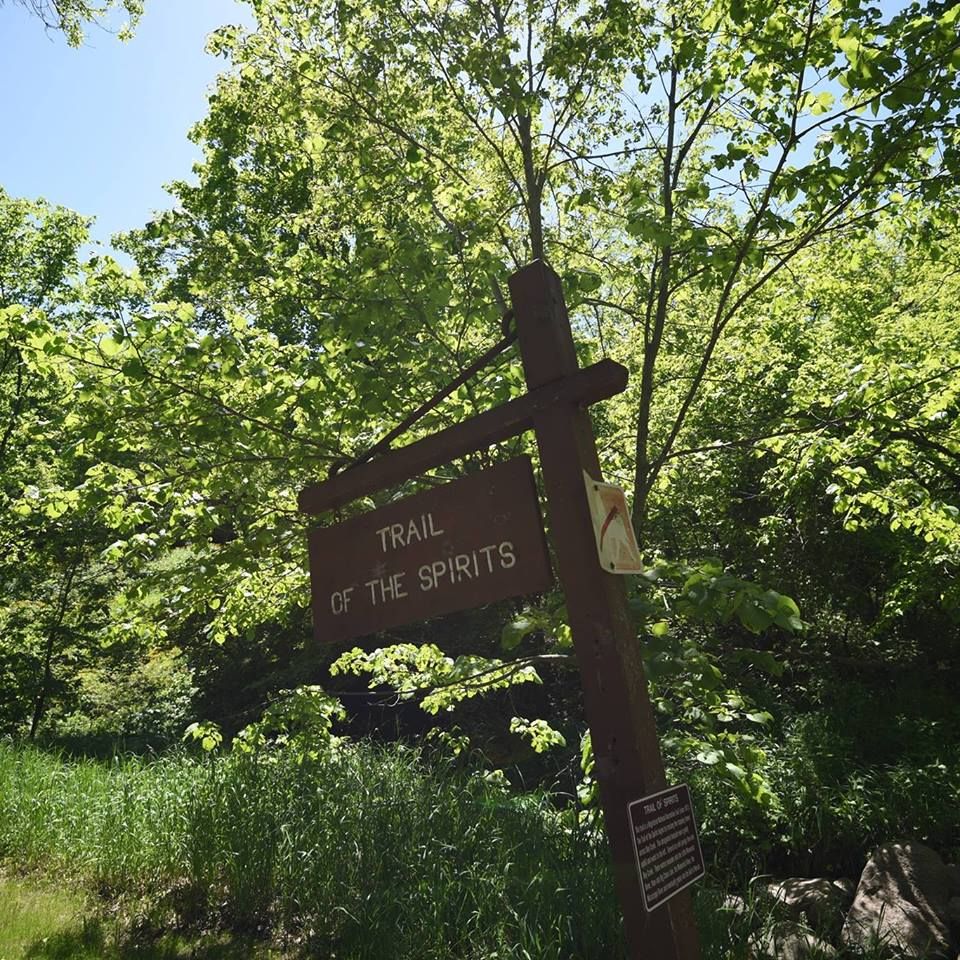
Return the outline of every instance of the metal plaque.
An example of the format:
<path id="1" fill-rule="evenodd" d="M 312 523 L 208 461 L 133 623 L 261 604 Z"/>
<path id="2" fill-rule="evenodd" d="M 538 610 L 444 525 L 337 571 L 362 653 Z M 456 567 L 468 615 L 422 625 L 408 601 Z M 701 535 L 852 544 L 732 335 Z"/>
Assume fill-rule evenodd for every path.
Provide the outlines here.
<path id="1" fill-rule="evenodd" d="M 544 591 L 553 582 L 530 459 L 523 456 L 332 526 L 311 531 L 309 538 L 314 634 L 319 643 L 341 641 L 507 598 Z"/>
<path id="2" fill-rule="evenodd" d="M 679 785 L 632 802 L 627 807 L 645 910 L 650 912 L 676 894 L 704 876 L 705 869 L 688 786 Z"/>

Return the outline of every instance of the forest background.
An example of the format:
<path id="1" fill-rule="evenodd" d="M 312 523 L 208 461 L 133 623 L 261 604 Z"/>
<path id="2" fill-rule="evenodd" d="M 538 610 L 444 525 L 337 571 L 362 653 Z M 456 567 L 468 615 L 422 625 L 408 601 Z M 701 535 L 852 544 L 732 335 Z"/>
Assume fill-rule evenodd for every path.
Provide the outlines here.
<path id="1" fill-rule="evenodd" d="M 496 786 L 510 802 L 546 795 L 560 819 L 591 823 L 592 766 L 561 595 L 526 599 L 392 632 L 352 650 L 311 645 L 305 518 L 296 512 L 296 492 L 359 454 L 499 338 L 506 277 L 530 260 L 544 257 L 562 277 L 583 364 L 609 355 L 631 370 L 628 392 L 593 410 L 605 476 L 628 489 L 648 573 L 628 583 L 670 776 L 692 783 L 708 856 L 726 878 L 770 870 L 851 872 L 872 843 L 904 834 L 958 852 L 960 610 L 958 214 L 960 6 L 930 1 L 892 10 L 854 1 L 697 0 L 660 6 L 620 3 L 255 0 L 250 25 L 216 30 L 208 47 L 225 65 L 191 138 L 203 150 L 192 180 L 170 184 L 170 209 L 113 241 L 124 261 L 88 250 L 89 222 L 78 213 L 0 191 L 0 732 L 91 755 L 173 748 L 186 736 L 199 750 L 318 763 L 357 739 L 432 745 L 423 759 Z M 519 359 L 509 354 L 418 424 L 409 439 L 472 416 L 524 391 Z M 344 510 L 367 509 L 534 447 L 526 436 Z M 76 43 L 98 11 L 82 3 L 27 3 Z"/>

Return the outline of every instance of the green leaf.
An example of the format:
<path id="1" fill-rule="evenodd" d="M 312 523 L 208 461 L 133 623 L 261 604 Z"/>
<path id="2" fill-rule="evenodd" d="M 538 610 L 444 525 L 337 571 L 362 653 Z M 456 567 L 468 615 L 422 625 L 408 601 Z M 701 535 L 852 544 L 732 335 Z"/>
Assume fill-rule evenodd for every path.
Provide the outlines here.
<path id="1" fill-rule="evenodd" d="M 98 343 L 98 347 L 102 354 L 107 358 L 111 358 L 119 353 L 123 350 L 123 344 L 111 337 L 104 337 Z"/>
<path id="2" fill-rule="evenodd" d="M 752 633 L 760 633 L 767 629 L 773 622 L 773 616 L 765 609 L 751 599 L 745 599 L 737 608 L 736 613 L 741 623 Z"/>
<path id="3" fill-rule="evenodd" d="M 601 286 L 602 280 L 600 274 L 591 272 L 585 272 L 578 275 L 578 286 L 581 292 L 586 293 L 590 293 L 595 291 Z"/>
<path id="4" fill-rule="evenodd" d="M 530 617 L 520 617 L 504 625 L 501 634 L 501 647 L 506 650 L 513 650 L 520 644 L 525 637 L 538 628 L 538 623 Z"/>
<path id="5" fill-rule="evenodd" d="M 145 379 L 147 375 L 147 371 L 140 359 L 136 357 L 132 357 L 124 362 L 121 366 L 121 371 L 125 377 L 132 380 L 141 381 Z"/>

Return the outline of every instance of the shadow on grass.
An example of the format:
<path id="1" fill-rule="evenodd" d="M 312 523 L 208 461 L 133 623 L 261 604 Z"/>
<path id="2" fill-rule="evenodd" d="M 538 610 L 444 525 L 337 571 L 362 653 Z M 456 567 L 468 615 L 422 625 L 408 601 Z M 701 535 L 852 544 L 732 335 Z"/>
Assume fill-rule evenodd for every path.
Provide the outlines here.
<path id="1" fill-rule="evenodd" d="M 121 938 L 107 925 L 98 920 L 86 919 L 76 926 L 41 939 L 30 945 L 23 955 L 24 960 L 282 960 L 288 956 L 253 939 L 225 934 L 208 934 L 192 940 L 173 934 L 167 934 L 152 942 L 144 943 Z"/>

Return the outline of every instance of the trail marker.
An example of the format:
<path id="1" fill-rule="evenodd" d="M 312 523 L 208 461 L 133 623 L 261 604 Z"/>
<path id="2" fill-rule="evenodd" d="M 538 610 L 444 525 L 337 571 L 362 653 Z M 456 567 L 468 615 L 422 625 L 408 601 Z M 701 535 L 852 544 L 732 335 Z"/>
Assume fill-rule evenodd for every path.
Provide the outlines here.
<path id="1" fill-rule="evenodd" d="M 668 792 L 636 632 L 630 620 L 624 581 L 603 569 L 597 558 L 597 537 L 584 474 L 602 483 L 593 430 L 586 406 L 624 390 L 628 371 L 608 359 L 583 370 L 579 369 L 559 277 L 539 260 L 510 277 L 508 281 L 528 394 L 433 435 L 342 472 L 325 483 L 306 487 L 299 496 L 301 511 L 318 514 L 533 428 L 536 436 L 558 570 L 579 667 L 595 759 L 595 770 L 631 960 L 696 960 L 700 950 L 688 891 L 675 889 L 648 909 L 638 867 L 637 834 L 630 809 L 637 799 Z M 381 529 L 404 522 L 381 517 L 370 521 L 364 564 L 376 555 Z M 334 602 L 333 580 L 314 588 L 315 606 Z M 403 535 L 404 549 L 419 549 L 420 542 L 411 528 Z M 429 519 L 419 527 L 425 542 L 435 540 Z M 424 517 L 424 510 L 408 511 L 405 518 Z M 312 567 L 325 563 L 313 549 Z M 452 544 L 453 557 L 467 552 Z M 362 516 L 355 530 L 365 530 Z M 408 581 L 402 577 L 396 596 Z M 435 516 L 434 527 L 444 528 Z"/>
<path id="2" fill-rule="evenodd" d="M 638 574 L 644 571 L 631 520 L 632 515 L 626 500 L 626 494 L 620 487 L 595 480 L 588 474 L 584 472 L 584 482 L 593 522 L 599 561 L 605 571 L 616 574 Z"/>
<path id="3" fill-rule="evenodd" d="M 315 639 L 319 642 L 336 642 L 514 596 L 540 592 L 551 586 L 552 577 L 530 459 L 520 457 L 358 516 L 336 525 L 311 531 L 309 541 Z"/>

